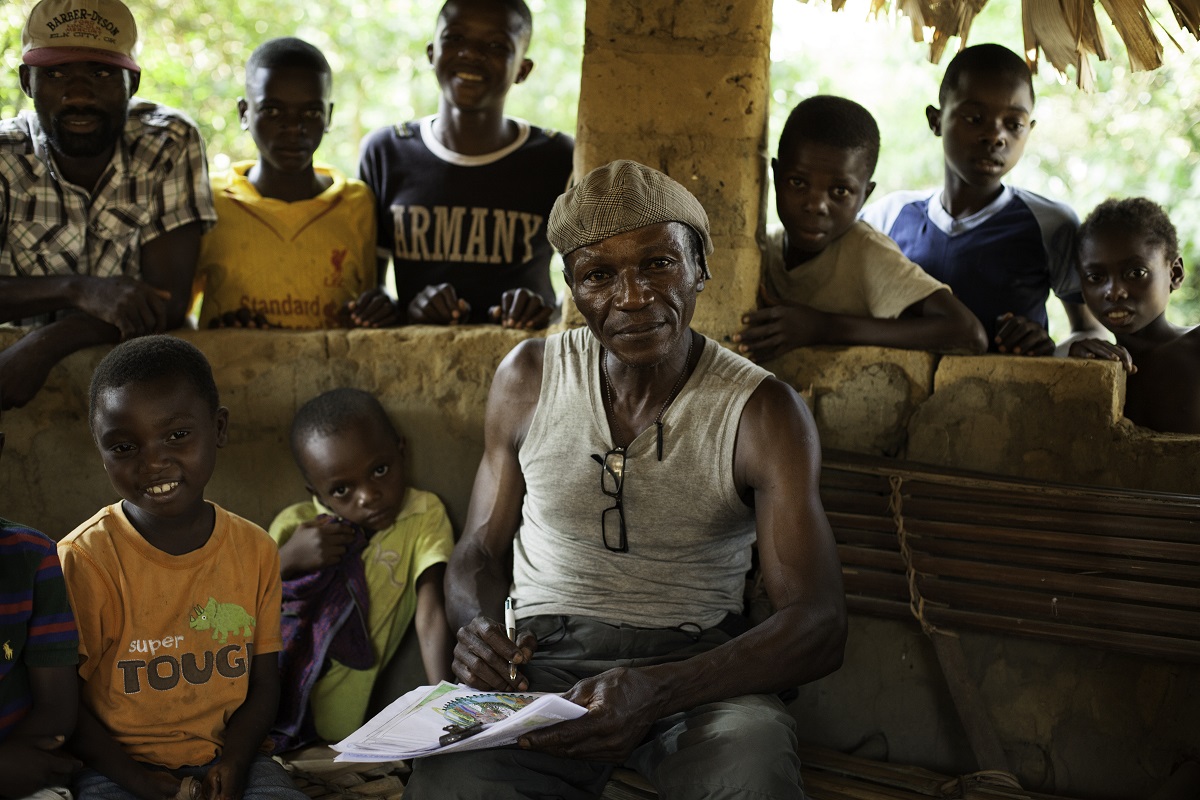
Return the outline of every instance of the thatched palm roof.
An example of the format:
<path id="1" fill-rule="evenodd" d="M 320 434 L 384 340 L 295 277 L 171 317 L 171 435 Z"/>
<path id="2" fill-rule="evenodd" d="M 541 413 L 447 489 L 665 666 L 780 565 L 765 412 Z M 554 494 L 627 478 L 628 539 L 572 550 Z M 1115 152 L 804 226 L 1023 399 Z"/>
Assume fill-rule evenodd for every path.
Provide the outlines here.
<path id="1" fill-rule="evenodd" d="M 1094 0 L 1022 0 L 1022 18 L 1026 58 L 1034 68 L 1041 53 L 1059 73 L 1066 73 L 1069 67 L 1075 67 L 1078 85 L 1085 90 L 1092 89 L 1094 76 L 1089 56 L 1107 60 L 1110 55 L 1099 29 Z M 951 37 L 958 37 L 965 45 L 972 22 L 988 0 L 872 0 L 872 13 L 878 13 L 893 5 L 911 19 L 914 41 L 925 40 L 925 29 L 931 29 L 930 60 L 938 63 Z M 1152 70 L 1162 65 L 1163 44 L 1156 34 L 1144 0 L 1099 0 L 1126 46 L 1133 70 Z M 1200 0 L 1168 0 L 1181 28 L 1200 40 Z M 844 6 L 845 0 L 831 0 L 835 11 Z M 1159 26 L 1161 33 L 1178 46 L 1168 33 Z"/>

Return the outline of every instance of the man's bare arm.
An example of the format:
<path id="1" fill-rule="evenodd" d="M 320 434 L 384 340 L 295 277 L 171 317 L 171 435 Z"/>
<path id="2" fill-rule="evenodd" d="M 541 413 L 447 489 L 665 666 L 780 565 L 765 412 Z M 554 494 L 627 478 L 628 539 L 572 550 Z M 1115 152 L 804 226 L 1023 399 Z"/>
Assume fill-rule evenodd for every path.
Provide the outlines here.
<path id="1" fill-rule="evenodd" d="M 763 623 L 722 646 L 684 661 L 637 669 L 614 669 L 576 685 L 567 696 L 590 710 L 583 718 L 531 733 L 521 740 L 524 746 L 572 757 L 619 762 L 639 743 L 655 719 L 702 704 L 744 694 L 774 692 L 819 678 L 838 668 L 843 656 L 846 631 L 845 600 L 835 542 L 819 498 L 820 451 L 815 425 L 805 405 L 791 388 L 772 378 L 761 384 L 745 407 L 738 430 L 734 477 L 739 487 L 754 494 L 760 563 L 775 614 Z"/>
<path id="2" fill-rule="evenodd" d="M 144 243 L 141 249 L 141 267 L 142 279 L 149 285 L 170 295 L 166 303 L 164 330 L 171 330 L 182 326 L 190 302 L 195 270 L 203 228 L 202 222 L 193 222 L 181 226 Z"/>
<path id="3" fill-rule="evenodd" d="M 515 645 L 509 642 L 502 622 L 497 622 L 511 580 L 513 542 L 520 523 L 525 484 L 516 452 L 527 432 L 540 391 L 545 340 L 535 339 L 522 342 L 501 362 L 490 389 L 485 422 L 485 452 L 475 479 L 464 532 L 449 563 L 446 579 L 447 615 L 451 628 L 458 631 L 453 667 L 457 679 L 477 688 L 527 688 L 527 683 L 519 673 L 515 682 L 509 680 L 508 662 L 527 663 L 537 645 L 532 635 L 522 634 Z"/>
<path id="4" fill-rule="evenodd" d="M 85 314 L 76 314 L 34 330 L 0 352 L 0 409 L 20 407 L 29 402 L 44 384 L 51 368 L 69 354 L 91 345 L 118 342 L 119 333 L 113 326 Z"/>
<path id="5" fill-rule="evenodd" d="M 141 279 L 121 276 L 103 278 L 83 275 L 0 278 L 0 323 L 68 309 L 77 309 L 117 328 L 122 339 L 175 328 L 182 325 L 189 303 L 202 226 L 197 222 L 182 226 L 145 243 L 141 250 Z"/>
<path id="6" fill-rule="evenodd" d="M 12 310 L 16 317 L 69 307 L 77 308 L 85 313 L 70 315 L 33 331 L 0 354 L 0 409 L 24 406 L 41 389 L 52 366 L 79 349 L 180 327 L 186 314 L 202 228 L 200 223 L 190 223 L 146 243 L 141 250 L 143 280 L 124 277 L 98 278 L 83 276 L 0 279 L 0 317 Z M 22 288 L 15 303 L 6 293 L 7 288 L 33 285 L 37 290 L 23 297 L 42 298 L 26 306 L 20 306 Z M 67 294 L 61 302 L 50 303 L 47 299 L 55 287 Z"/>
<path id="7" fill-rule="evenodd" d="M 14 277 L 0 277 L 0 322 L 7 322 L 36 316 L 76 306 L 72 299 L 81 291 L 79 287 L 94 279 L 83 276 L 64 276 Z"/>
<path id="8" fill-rule="evenodd" d="M 145 334 L 162 327 L 166 310 L 166 293 L 143 281 L 123 276 L 102 278 L 84 275 L 17 277 L 0 278 L 0 321 L 12 321 L 69 309 L 77 309 L 112 325 L 118 329 L 122 338 Z"/>
<path id="9" fill-rule="evenodd" d="M 909 306 L 899 318 L 877 318 L 819 311 L 808 306 L 779 303 L 748 312 L 743 317 L 744 329 L 733 337 L 733 341 L 739 344 L 739 352 L 758 363 L 770 360 L 798 347 L 817 345 L 866 345 L 931 351 L 939 353 L 981 354 L 987 350 L 986 333 L 977 318 L 946 289 L 941 289 Z"/>

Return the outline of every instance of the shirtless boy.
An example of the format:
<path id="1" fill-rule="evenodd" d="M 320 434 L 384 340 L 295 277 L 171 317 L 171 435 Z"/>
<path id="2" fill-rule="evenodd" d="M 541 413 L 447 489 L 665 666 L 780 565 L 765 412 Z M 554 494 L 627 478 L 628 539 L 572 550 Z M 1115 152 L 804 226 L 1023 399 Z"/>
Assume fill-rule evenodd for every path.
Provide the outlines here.
<path id="1" fill-rule="evenodd" d="M 1093 337 L 1072 343 L 1070 356 L 1120 361 L 1128 373 L 1124 415 L 1137 424 L 1164 432 L 1200 433 L 1200 327 L 1184 328 L 1168 322 L 1165 312 L 1171 292 L 1181 286 L 1184 272 L 1175 229 L 1162 207 L 1145 198 L 1108 199 L 1089 214 L 1079 230 L 1079 271 L 1086 306 L 1116 338 L 1116 345 Z"/>

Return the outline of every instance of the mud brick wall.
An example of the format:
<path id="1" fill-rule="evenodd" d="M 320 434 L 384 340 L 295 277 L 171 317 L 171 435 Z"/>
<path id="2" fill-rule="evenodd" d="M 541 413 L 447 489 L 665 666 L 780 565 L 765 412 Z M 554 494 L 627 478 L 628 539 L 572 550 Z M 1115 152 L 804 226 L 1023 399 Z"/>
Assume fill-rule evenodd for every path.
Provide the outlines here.
<path id="1" fill-rule="evenodd" d="M 882 348 L 815 348 L 792 352 L 768 366 L 807 397 L 826 447 L 1033 479 L 1200 493 L 1200 437 L 1151 433 L 1120 417 L 1125 377 L 1113 364 L 997 356 L 949 357 Z M 303 483 L 288 451 L 287 434 L 293 413 L 305 400 L 336 386 L 357 386 L 377 393 L 409 441 L 408 467 L 414 484 L 439 493 L 460 528 L 483 443 L 483 413 L 492 376 L 502 357 L 527 334 L 486 327 L 451 329 L 416 327 L 385 331 L 269 332 L 227 330 L 184 333 L 211 359 L 223 402 L 230 408 L 230 439 L 219 457 L 210 497 L 264 526 L 284 504 L 304 499 Z M 8 439 L 0 465 L 0 514 L 36 526 L 59 538 L 114 497 L 90 437 L 86 411 L 90 374 L 107 349 L 98 347 L 80 351 L 52 369 L 46 388 L 25 408 L 6 413 L 2 425 Z M 0 329 L 0 349 L 16 339 L 21 332 Z"/>
<path id="2" fill-rule="evenodd" d="M 754 305 L 760 256 L 755 237 L 760 227 L 765 193 L 771 4 L 768 0 L 619 0 L 588 4 L 585 22 L 585 46 L 577 136 L 576 175 L 615 159 L 630 158 L 665 172 L 691 190 L 704 206 L 710 218 L 715 249 L 710 264 L 712 274 L 696 310 L 696 323 L 712 336 L 724 337 L 739 329 L 740 314 Z M 566 317 L 574 325 L 581 321 L 571 308 Z"/>

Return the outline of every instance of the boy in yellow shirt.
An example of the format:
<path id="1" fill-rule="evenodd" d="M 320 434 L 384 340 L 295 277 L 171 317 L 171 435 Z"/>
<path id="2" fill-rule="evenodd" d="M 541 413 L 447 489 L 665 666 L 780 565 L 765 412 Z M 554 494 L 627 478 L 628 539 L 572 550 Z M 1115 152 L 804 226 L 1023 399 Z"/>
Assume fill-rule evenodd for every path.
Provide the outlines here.
<path id="1" fill-rule="evenodd" d="M 290 748 L 315 739 L 340 740 L 362 725 L 378 672 L 391 660 L 411 622 L 415 626 L 427 681 L 453 680 L 450 665 L 452 639 L 444 611 L 443 578 L 453 547 L 452 528 L 441 501 L 432 493 L 409 486 L 403 464 L 405 443 L 375 396 L 359 389 L 339 388 L 308 401 L 297 412 L 291 431 L 292 452 L 314 499 L 282 510 L 270 527 L 270 535 L 279 543 L 284 601 L 281 704 L 273 736 L 279 747 Z"/>
<path id="2" fill-rule="evenodd" d="M 366 185 L 330 167 L 313 165 L 313 156 L 331 120 L 331 68 L 319 49 L 295 37 L 271 39 L 254 50 L 246 66 L 246 96 L 237 101 L 241 125 L 250 132 L 259 151 L 259 160 L 236 163 L 228 172 L 213 176 L 213 194 L 219 222 L 203 237 L 194 293 L 203 295 L 198 316 L 200 327 L 317 328 L 387 326 L 399 321 L 394 305 L 378 286 L 375 251 L 375 220 L 372 194 Z"/>

